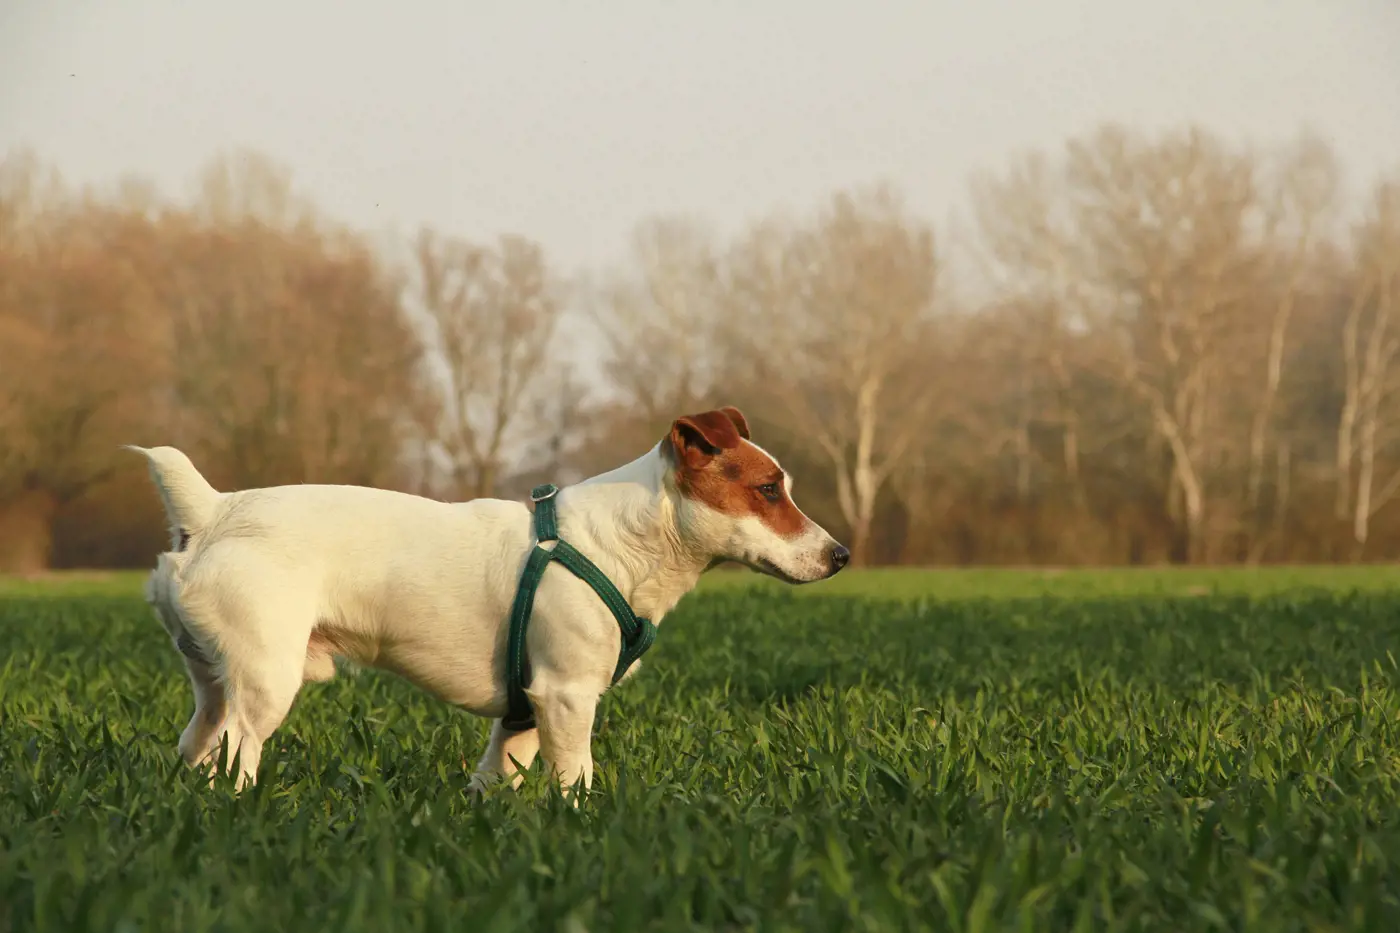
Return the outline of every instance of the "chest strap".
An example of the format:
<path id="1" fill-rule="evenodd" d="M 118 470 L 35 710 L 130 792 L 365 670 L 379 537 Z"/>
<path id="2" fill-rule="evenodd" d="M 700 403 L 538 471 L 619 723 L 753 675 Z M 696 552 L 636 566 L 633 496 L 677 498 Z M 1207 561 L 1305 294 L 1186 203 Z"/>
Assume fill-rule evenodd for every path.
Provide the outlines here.
<path id="1" fill-rule="evenodd" d="M 551 483 L 532 489 L 531 499 L 535 506 L 534 517 L 535 533 L 539 542 L 556 541 L 554 549 L 547 549 L 537 544 L 530 555 L 520 580 L 511 611 L 507 655 L 507 688 L 508 710 L 501 723 L 508 731 L 519 732 L 534 728 L 536 724 L 525 690 L 532 678 L 525 650 L 525 638 L 537 588 L 550 561 L 558 562 L 591 587 L 616 618 L 622 635 L 619 659 L 611 682 L 616 684 L 636 660 L 652 646 L 657 630 L 651 621 L 637 616 L 617 589 L 595 564 L 565 541 L 559 540 L 555 504 L 558 488 Z"/>

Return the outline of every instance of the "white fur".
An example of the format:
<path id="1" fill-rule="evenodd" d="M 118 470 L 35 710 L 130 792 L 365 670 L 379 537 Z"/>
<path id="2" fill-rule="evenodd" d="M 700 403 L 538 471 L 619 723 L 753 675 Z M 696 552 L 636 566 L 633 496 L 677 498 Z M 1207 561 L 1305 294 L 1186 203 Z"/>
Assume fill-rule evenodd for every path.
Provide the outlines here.
<path id="1" fill-rule="evenodd" d="M 161 555 L 147 585 L 147 598 L 172 639 L 183 644 L 197 707 L 178 744 L 181 755 L 192 766 L 208 765 L 226 734 L 229 760 L 241 755 L 237 787 L 255 780 L 264 743 L 285 718 L 303 681 L 331 679 L 336 656 L 392 671 L 446 702 L 496 720 L 472 781 L 477 789 L 505 776 L 520 782 L 512 759 L 527 768 L 539 751 L 565 785 L 592 784 L 590 737 L 596 703 L 609 685 L 621 645 L 617 622 L 590 587 L 563 568 L 550 566 L 539 587 L 526 643 L 533 675 L 528 691 L 539 728 L 518 734 L 504 733 L 498 719 L 506 710 L 505 658 L 509 611 L 525 560 L 535 543 L 531 514 L 523 503 L 489 499 L 449 504 L 397 492 L 354 486 L 302 485 L 217 493 L 179 450 L 132 448 L 146 456 L 170 520 L 173 549 L 188 535 L 186 548 Z M 562 490 L 557 499 L 560 537 L 581 550 L 603 570 L 639 615 L 659 623 L 715 561 L 767 562 L 795 583 L 832 575 L 833 538 L 814 523 L 794 540 L 784 540 L 753 518 L 736 519 L 680 495 L 661 445 L 620 468 Z"/>

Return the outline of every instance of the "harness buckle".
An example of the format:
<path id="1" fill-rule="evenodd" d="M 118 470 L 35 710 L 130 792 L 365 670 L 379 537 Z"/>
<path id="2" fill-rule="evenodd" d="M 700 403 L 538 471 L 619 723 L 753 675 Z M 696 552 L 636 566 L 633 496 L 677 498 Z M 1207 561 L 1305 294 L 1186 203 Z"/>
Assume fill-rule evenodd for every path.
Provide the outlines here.
<path id="1" fill-rule="evenodd" d="M 553 484 L 544 484 L 534 488 L 530 494 L 531 501 L 536 504 L 553 498 L 557 495 L 559 491 L 558 487 Z"/>

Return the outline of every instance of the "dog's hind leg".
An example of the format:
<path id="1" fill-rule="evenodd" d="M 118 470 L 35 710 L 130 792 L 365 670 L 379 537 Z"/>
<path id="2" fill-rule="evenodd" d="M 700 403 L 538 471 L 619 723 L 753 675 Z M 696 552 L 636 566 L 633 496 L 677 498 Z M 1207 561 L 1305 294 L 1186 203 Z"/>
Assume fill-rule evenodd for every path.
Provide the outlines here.
<path id="1" fill-rule="evenodd" d="M 203 659 L 186 657 L 185 662 L 195 696 L 196 708 L 178 743 L 179 754 L 191 768 L 206 765 L 217 750 L 220 736 L 228 714 L 228 706 L 224 688 L 211 664 Z"/>
<path id="2" fill-rule="evenodd" d="M 481 793 L 488 786 L 503 777 L 509 777 L 512 788 L 518 788 L 524 778 L 517 769 L 528 769 L 539 751 L 540 743 L 538 728 L 519 732 L 510 732 L 504 729 L 500 719 L 495 719 L 493 723 L 487 748 L 478 762 L 470 783 L 470 790 L 474 793 Z"/>
<path id="3" fill-rule="evenodd" d="M 264 657 L 254 665 L 241 660 L 225 659 L 225 681 L 228 703 L 228 713 L 226 724 L 228 767 L 232 769 L 235 757 L 239 758 L 239 774 L 235 785 L 237 790 L 256 780 L 264 744 L 284 721 L 303 682 L 304 655 L 283 652 L 275 656 Z"/>
<path id="4" fill-rule="evenodd" d="M 184 761 L 193 768 L 205 764 L 217 748 L 227 713 L 227 704 L 224 690 L 215 668 L 184 618 L 179 599 L 181 554 L 160 554 L 157 566 L 148 579 L 145 592 L 147 600 L 178 651 L 182 654 L 195 697 L 195 711 L 179 739 L 178 750 Z"/>
<path id="5" fill-rule="evenodd" d="M 232 771 L 235 757 L 239 760 L 236 788 L 255 783 L 264 743 L 285 720 L 305 679 L 308 640 L 316 618 L 316 604 L 279 580 L 276 568 L 254 559 L 240 568 L 240 574 L 211 574 L 187 582 L 181 595 L 185 614 L 198 622 L 201 646 L 220 685 L 226 710 L 220 738 L 227 738 L 225 767 Z M 227 587 L 226 580 L 255 576 L 268 585 L 260 590 Z"/>

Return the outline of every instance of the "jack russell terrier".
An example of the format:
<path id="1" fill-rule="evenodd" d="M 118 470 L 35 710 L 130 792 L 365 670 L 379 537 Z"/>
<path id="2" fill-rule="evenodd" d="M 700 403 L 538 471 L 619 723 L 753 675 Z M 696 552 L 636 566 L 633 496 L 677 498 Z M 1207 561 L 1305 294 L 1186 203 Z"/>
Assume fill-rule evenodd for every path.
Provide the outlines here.
<path id="1" fill-rule="evenodd" d="M 849 562 L 850 552 L 794 505 L 791 478 L 751 437 L 742 413 L 729 407 L 676 419 L 667 435 L 641 458 L 562 490 L 536 489 L 534 519 L 524 503 L 487 498 L 452 504 L 383 489 L 335 485 L 294 485 L 220 493 L 174 447 L 141 448 L 168 516 L 172 544 L 149 577 L 145 597 L 184 657 L 195 698 L 195 711 L 178 742 L 179 753 L 191 767 L 213 767 L 226 735 L 228 770 L 239 760 L 236 789 L 255 781 L 263 745 L 285 719 L 303 682 L 331 680 L 337 657 L 393 672 L 442 700 L 496 721 L 470 784 L 475 792 L 502 778 L 517 786 L 538 752 L 567 790 L 592 781 L 591 731 L 598 699 L 650 642 L 629 646 L 629 623 L 651 630 L 712 566 L 731 560 L 795 585 L 831 577 Z M 567 550 L 583 557 L 572 563 L 560 556 Z M 545 572 L 551 557 L 567 566 Z"/>

